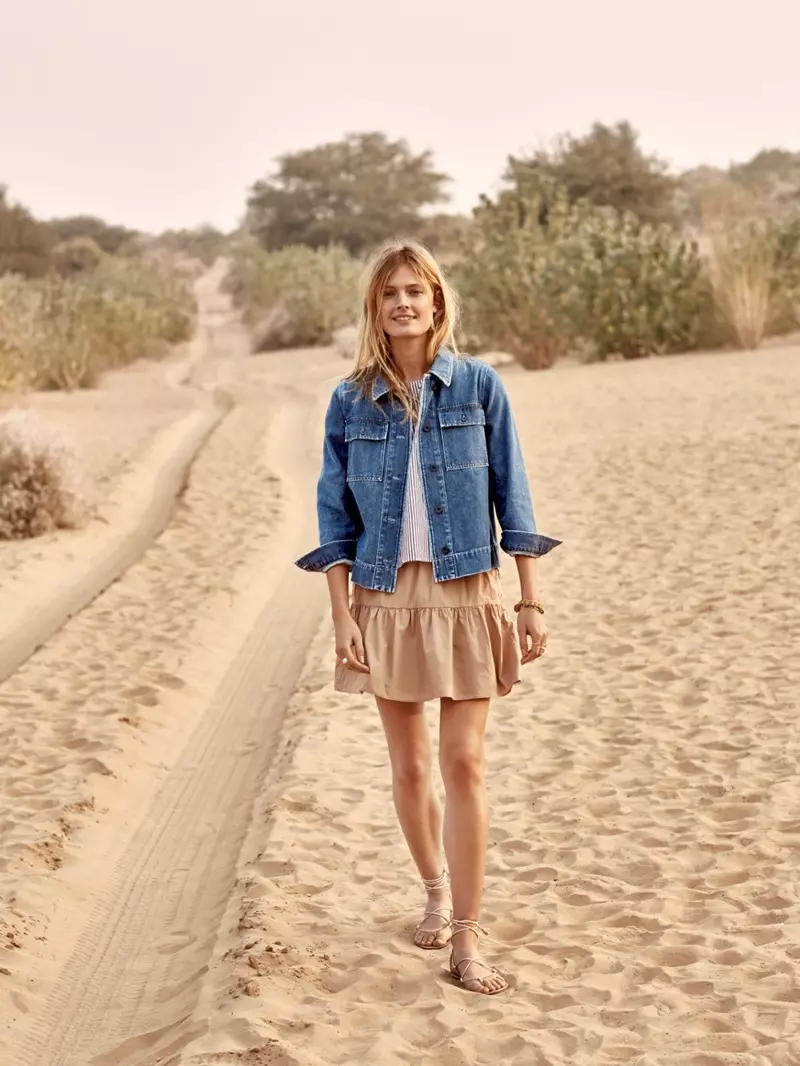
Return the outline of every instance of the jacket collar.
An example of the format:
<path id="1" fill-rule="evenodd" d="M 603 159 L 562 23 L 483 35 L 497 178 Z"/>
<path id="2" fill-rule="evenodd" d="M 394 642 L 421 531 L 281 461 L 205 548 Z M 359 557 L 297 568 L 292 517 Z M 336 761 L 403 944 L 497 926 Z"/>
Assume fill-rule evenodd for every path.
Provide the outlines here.
<path id="1" fill-rule="evenodd" d="M 438 352 L 430 369 L 430 373 L 437 377 L 447 388 L 451 385 L 454 361 L 454 356 L 449 350 L 442 348 Z M 373 384 L 372 396 L 373 400 L 378 400 L 389 392 L 389 386 L 383 377 L 379 376 Z"/>

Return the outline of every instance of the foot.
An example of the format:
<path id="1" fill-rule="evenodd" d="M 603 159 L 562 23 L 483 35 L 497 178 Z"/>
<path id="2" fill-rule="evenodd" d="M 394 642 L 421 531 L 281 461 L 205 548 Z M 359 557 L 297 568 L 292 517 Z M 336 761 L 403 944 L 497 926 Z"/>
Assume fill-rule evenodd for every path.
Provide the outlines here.
<path id="1" fill-rule="evenodd" d="M 452 904 L 449 886 L 446 882 L 437 888 L 427 888 L 427 900 L 424 917 L 414 931 L 414 944 L 418 947 L 428 950 L 436 950 L 444 947 L 450 942 L 451 934 Z"/>
<path id="2" fill-rule="evenodd" d="M 481 959 L 478 950 L 478 931 L 471 928 L 457 928 L 461 923 L 457 923 L 452 938 L 452 951 L 450 963 L 451 975 L 458 980 L 466 990 L 485 995 L 493 995 L 508 989 L 508 983 L 500 973 Z"/>

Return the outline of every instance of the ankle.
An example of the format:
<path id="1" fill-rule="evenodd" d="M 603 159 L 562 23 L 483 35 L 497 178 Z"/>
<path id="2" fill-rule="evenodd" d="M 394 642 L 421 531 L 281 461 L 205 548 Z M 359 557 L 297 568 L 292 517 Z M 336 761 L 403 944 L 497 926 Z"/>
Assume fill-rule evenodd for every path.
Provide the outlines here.
<path id="1" fill-rule="evenodd" d="M 480 933 L 487 933 L 477 920 L 471 919 L 459 919 L 454 916 L 453 921 L 453 942 L 464 947 L 477 945 Z"/>
<path id="2" fill-rule="evenodd" d="M 433 894 L 440 893 L 444 891 L 449 891 L 449 876 L 446 868 L 443 868 L 441 873 L 430 878 L 422 878 L 424 887 L 429 894 Z"/>
<path id="3" fill-rule="evenodd" d="M 436 889 L 426 889 L 428 899 L 432 902 L 439 902 L 447 900 L 450 900 L 450 890 L 448 886 Z"/>
<path id="4" fill-rule="evenodd" d="M 469 930 L 454 931 L 451 936 L 451 943 L 454 948 L 458 949 L 459 953 L 477 952 L 478 938 L 476 934 Z"/>

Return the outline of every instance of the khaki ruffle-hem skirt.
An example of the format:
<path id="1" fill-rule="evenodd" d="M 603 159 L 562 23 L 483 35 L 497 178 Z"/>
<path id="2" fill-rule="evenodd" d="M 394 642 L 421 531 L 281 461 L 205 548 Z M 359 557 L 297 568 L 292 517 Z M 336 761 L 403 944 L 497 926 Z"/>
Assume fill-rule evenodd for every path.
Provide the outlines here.
<path id="1" fill-rule="evenodd" d="M 404 702 L 417 702 L 445 697 L 456 700 L 487 698 L 506 695 L 519 679 L 520 653 L 514 624 L 505 614 L 498 570 L 438 583 L 434 581 L 431 563 L 411 562 L 400 567 L 395 593 L 372 591 L 355 584 L 351 612 L 362 633 L 370 674 L 358 673 L 337 662 L 335 677 L 335 691 L 368 694 Z"/>

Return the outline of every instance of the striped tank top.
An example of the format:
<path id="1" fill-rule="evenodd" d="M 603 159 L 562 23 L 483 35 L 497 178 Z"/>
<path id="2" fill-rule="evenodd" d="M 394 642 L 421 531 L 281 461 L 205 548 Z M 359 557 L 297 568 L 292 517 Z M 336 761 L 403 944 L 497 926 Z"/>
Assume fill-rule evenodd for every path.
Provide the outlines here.
<path id="1" fill-rule="evenodd" d="M 411 423 L 411 441 L 402 524 L 401 542 L 398 566 L 411 561 L 432 562 L 431 539 L 424 494 L 418 434 L 419 416 L 419 409 L 424 379 L 409 382 L 413 402 L 417 415 Z"/>

